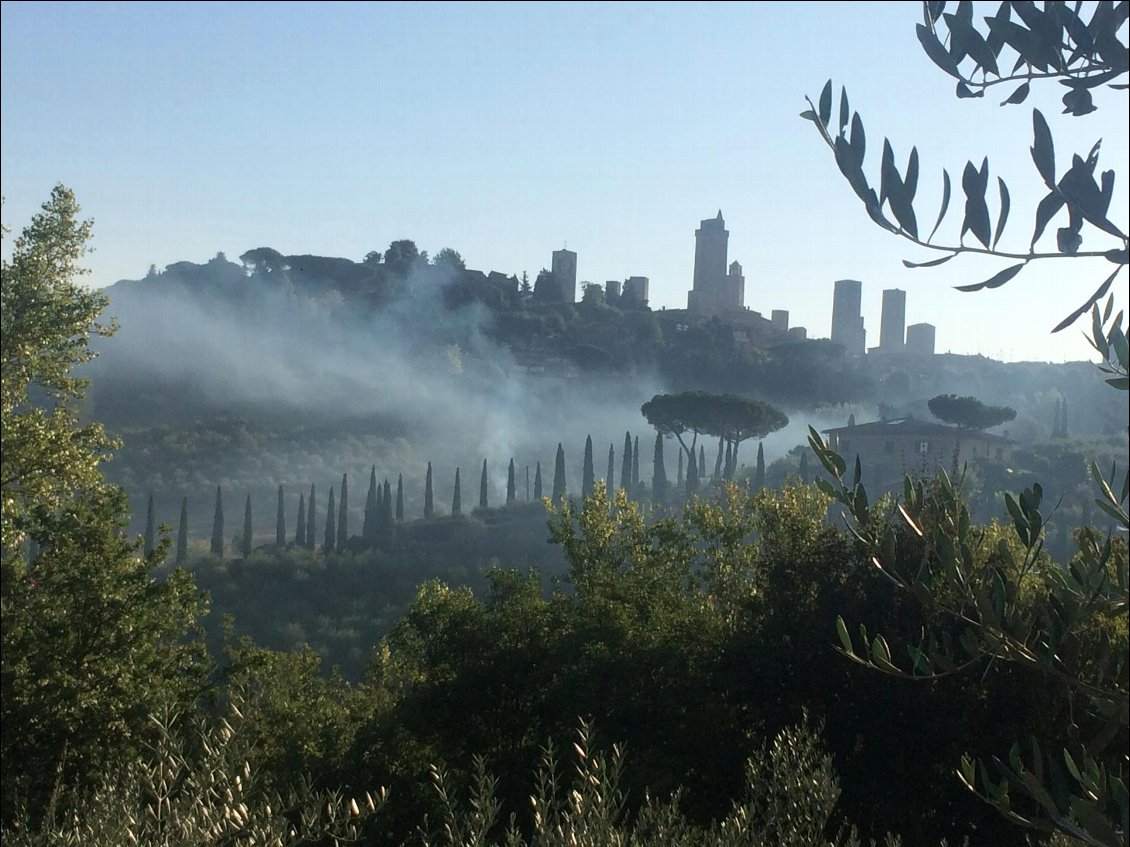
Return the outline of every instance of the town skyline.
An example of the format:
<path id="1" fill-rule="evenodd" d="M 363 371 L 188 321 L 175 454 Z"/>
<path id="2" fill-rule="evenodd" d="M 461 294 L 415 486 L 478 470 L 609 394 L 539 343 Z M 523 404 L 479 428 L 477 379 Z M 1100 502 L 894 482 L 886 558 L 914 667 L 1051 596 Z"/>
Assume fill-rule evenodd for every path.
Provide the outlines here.
<path id="1" fill-rule="evenodd" d="M 4 219 L 27 220 L 54 183 L 70 185 L 95 226 L 88 281 L 97 288 L 144 274 L 146 268 L 269 246 L 284 252 L 360 258 L 404 237 L 433 254 L 446 246 L 460 251 L 469 266 L 533 277 L 565 243 L 579 255 L 578 280 L 648 278 L 652 307 L 682 308 L 693 277 L 693 223 L 723 208 L 731 231 L 730 252 L 743 266 L 746 305 L 765 314 L 781 306 L 814 337 L 829 336 L 832 283 L 839 278 L 864 281 L 862 312 L 877 331 L 883 290 L 907 290 L 907 324 L 929 321 L 938 327 L 937 349 L 1007 360 L 1087 360 L 1092 353 L 1075 327 L 1052 337 L 1049 330 L 1088 296 L 1102 277 L 1081 262 L 1032 267 L 1001 289 L 970 295 L 953 289 L 1000 271 L 1000 262 L 961 260 L 938 269 L 908 270 L 901 263 L 937 257 L 874 228 L 809 123 L 797 116 L 828 79 L 846 88 L 869 129 L 867 170 L 876 171 L 884 134 L 902 161 L 916 144 L 922 161 L 922 208 L 936 204 L 942 167 L 953 176 L 984 155 L 1012 192 L 1011 246 L 1026 249 L 1040 182 L 1028 157 L 1033 104 L 1049 116 L 1059 158 L 1086 151 L 1101 136 L 1103 164 L 1126 161 L 1126 98 L 1096 91 L 1098 112 L 1079 118 L 1061 116 L 1057 91 L 1038 91 L 1021 107 L 954 98 L 952 82 L 925 57 L 913 31 L 922 14 L 918 4 L 781 6 L 584 5 L 292 4 L 271 15 L 252 4 L 16 4 L 2 6 Z M 1128 201 L 1124 179 L 1116 182 L 1111 219 L 1125 220 Z M 1125 284 L 1114 285 L 1119 306 L 1125 306 Z"/>

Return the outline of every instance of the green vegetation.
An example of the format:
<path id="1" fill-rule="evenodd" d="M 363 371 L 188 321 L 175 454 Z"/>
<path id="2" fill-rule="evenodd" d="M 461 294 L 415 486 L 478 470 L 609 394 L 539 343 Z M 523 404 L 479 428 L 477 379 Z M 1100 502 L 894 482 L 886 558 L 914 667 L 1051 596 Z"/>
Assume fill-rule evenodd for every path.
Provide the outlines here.
<path id="1" fill-rule="evenodd" d="M 1016 411 L 1008 407 L 994 406 L 986 404 L 973 397 L 962 397 L 950 394 L 936 396 L 929 400 L 928 405 L 932 414 L 941 420 L 964 428 L 980 430 L 991 428 L 1015 419 Z"/>

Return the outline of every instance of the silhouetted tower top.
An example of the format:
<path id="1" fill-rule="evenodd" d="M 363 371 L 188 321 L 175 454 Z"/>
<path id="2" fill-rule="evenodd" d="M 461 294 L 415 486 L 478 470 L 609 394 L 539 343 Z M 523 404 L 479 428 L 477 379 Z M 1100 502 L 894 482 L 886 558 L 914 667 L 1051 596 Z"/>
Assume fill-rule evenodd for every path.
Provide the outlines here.
<path id="1" fill-rule="evenodd" d="M 879 348 L 884 351 L 895 352 L 900 352 L 904 349 L 906 292 L 899 289 L 883 290 Z"/>
<path id="2" fill-rule="evenodd" d="M 572 303 L 576 301 L 577 271 L 577 253 L 566 249 L 553 251 L 551 269 L 560 287 L 562 302 Z"/>
<path id="3" fill-rule="evenodd" d="M 729 235 L 720 209 L 716 218 L 702 220 L 696 234 L 696 244 L 693 287 L 696 291 L 711 291 L 726 278 L 727 268 L 728 239 Z"/>
<path id="4" fill-rule="evenodd" d="M 847 352 L 854 354 L 864 354 L 866 344 L 866 335 L 861 314 L 861 281 L 848 279 L 835 281 L 834 288 L 831 335 L 831 341 L 842 345 Z"/>

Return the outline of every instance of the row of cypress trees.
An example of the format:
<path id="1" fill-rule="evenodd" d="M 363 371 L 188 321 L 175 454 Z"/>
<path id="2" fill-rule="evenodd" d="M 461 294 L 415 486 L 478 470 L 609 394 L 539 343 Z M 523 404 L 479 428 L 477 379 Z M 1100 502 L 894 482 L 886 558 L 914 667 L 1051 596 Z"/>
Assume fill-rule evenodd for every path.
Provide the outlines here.
<path id="1" fill-rule="evenodd" d="M 364 546 L 388 545 L 395 536 L 395 526 L 405 520 L 403 474 L 398 474 L 394 500 L 389 479 L 378 482 L 375 465 L 371 467 L 360 538 Z M 278 485 L 275 544 L 315 550 L 318 546 L 316 532 L 316 488 L 312 483 L 308 495 L 300 493 L 294 536 L 288 537 L 283 486 Z M 350 545 L 348 475 L 343 473 L 338 497 L 333 486 L 328 493 L 321 548 L 324 552 L 343 551 Z M 619 484 L 631 498 L 642 496 L 639 438 L 625 432 Z M 657 432 L 654 448 L 650 499 L 657 504 L 665 504 L 670 491 L 665 466 L 663 437 Z M 692 450 L 684 477 L 683 451 L 679 452 L 676 486 L 691 494 L 699 489 L 700 469 L 705 466 L 705 452 L 701 445 L 697 457 Z M 222 488 L 217 486 L 210 550 L 211 556 L 222 559 L 225 554 L 225 524 Z M 555 502 L 567 496 L 565 452 L 562 443 L 558 443 L 550 498 Z M 581 492 L 584 498 L 592 494 L 596 483 L 592 438 L 587 436 L 584 451 Z M 176 565 L 187 562 L 188 506 L 186 496 L 182 500 L 176 547 Z M 251 494 L 246 497 L 240 553 L 246 559 L 254 547 Z M 732 479 L 737 457 L 720 440 L 714 477 Z M 143 551 L 148 555 L 157 546 L 153 496 L 149 494 Z M 426 469 L 423 514 L 425 521 L 435 517 L 432 462 Z M 511 457 L 507 471 L 506 506 L 518 503 L 515 461 Z M 482 460 L 478 510 L 489 509 L 487 459 Z M 456 468 L 450 514 L 462 515 L 461 468 Z M 763 446 L 759 444 L 756 469 L 751 483 L 755 489 L 765 485 L 765 464 Z M 608 490 L 615 490 L 615 449 L 610 443 L 605 480 Z M 544 496 L 541 464 L 537 461 L 533 483 L 533 501 L 540 501 Z M 526 467 L 526 500 L 530 499 L 529 471 Z"/>

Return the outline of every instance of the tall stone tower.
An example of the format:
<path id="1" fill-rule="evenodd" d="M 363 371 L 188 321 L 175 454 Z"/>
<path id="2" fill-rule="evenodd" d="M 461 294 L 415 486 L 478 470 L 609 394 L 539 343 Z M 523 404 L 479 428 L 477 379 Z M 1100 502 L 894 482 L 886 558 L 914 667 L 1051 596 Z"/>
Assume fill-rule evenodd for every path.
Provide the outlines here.
<path id="1" fill-rule="evenodd" d="M 696 242 L 693 287 L 688 296 L 688 311 L 697 316 L 710 317 L 733 311 L 741 311 L 744 307 L 744 278 L 740 264 L 734 262 L 727 270 L 728 235 L 721 209 L 715 218 L 702 220 L 699 228 L 696 232 Z"/>
<path id="2" fill-rule="evenodd" d="M 562 302 L 572 303 L 576 301 L 577 271 L 577 253 L 566 249 L 562 249 L 553 252 L 551 269 L 560 287 Z"/>
<path id="3" fill-rule="evenodd" d="M 883 291 L 882 304 L 879 349 L 885 352 L 902 352 L 904 348 L 906 292 L 898 289 L 892 289 Z"/>
<path id="4" fill-rule="evenodd" d="M 856 280 L 837 280 L 834 285 L 831 340 L 843 346 L 847 352 L 857 355 L 865 354 L 866 334 L 861 313 L 861 282 Z"/>

